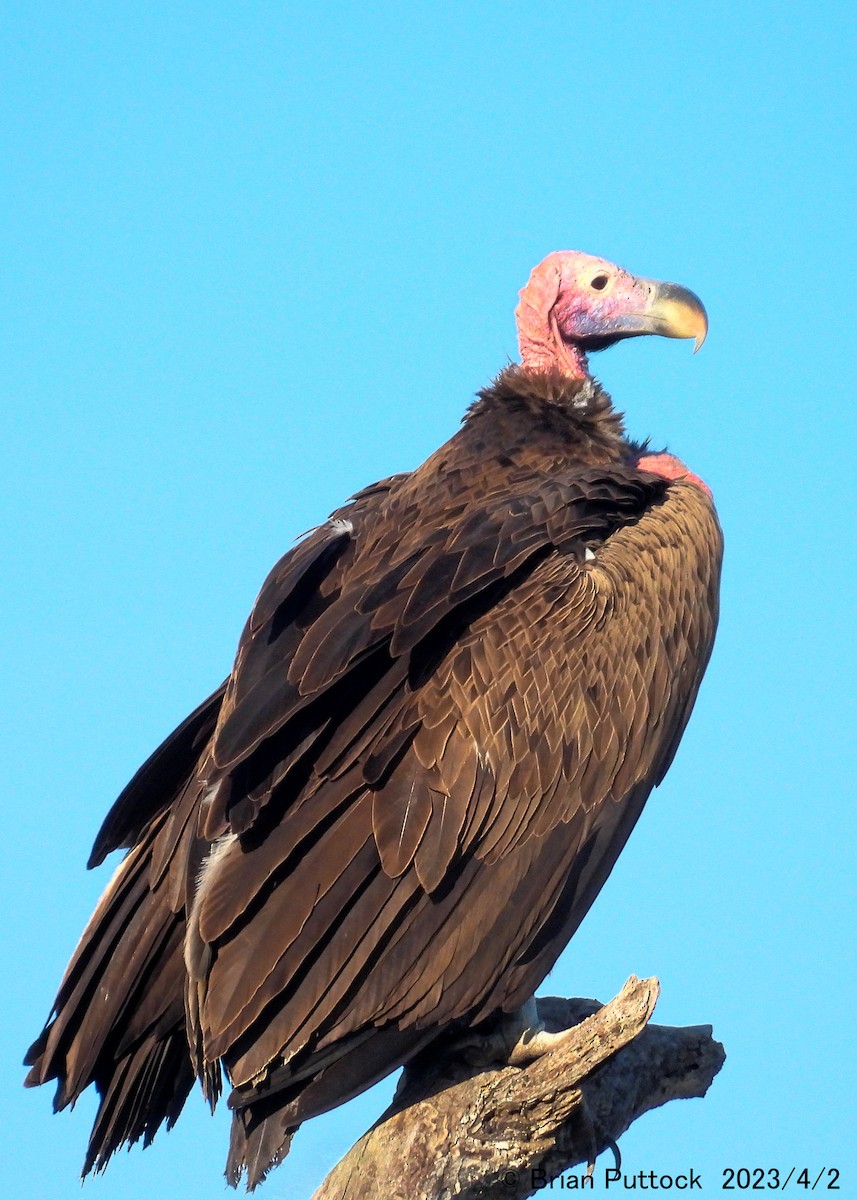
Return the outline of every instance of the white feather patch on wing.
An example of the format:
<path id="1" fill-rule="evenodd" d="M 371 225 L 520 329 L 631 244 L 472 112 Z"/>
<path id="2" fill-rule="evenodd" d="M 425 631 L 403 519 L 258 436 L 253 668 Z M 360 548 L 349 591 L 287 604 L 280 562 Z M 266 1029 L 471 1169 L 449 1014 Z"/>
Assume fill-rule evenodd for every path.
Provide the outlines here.
<path id="1" fill-rule="evenodd" d="M 189 976 L 193 979 L 200 979 L 207 969 L 211 951 L 207 949 L 199 933 L 198 918 L 200 903 L 216 874 L 218 865 L 238 839 L 238 835 L 230 832 L 217 839 L 212 845 L 200 868 L 197 878 L 197 884 L 187 923 L 184 945 L 185 966 Z"/>
<path id="2" fill-rule="evenodd" d="M 197 879 L 197 886 L 195 896 L 195 903 L 202 896 L 209 884 L 219 862 L 238 839 L 238 835 L 230 832 L 217 839 L 212 845 L 200 868 Z"/>

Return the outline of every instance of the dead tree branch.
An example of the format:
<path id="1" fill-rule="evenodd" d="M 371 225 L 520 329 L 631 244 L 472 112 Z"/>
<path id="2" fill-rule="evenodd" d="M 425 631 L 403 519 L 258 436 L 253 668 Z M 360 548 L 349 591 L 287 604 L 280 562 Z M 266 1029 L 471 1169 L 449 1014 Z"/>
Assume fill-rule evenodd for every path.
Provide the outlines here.
<path id="1" fill-rule="evenodd" d="M 524 1068 L 469 1066 L 460 1046 L 427 1055 L 406 1068 L 391 1106 L 328 1175 L 312 1200 L 501 1200 L 522 1200 L 534 1192 L 538 1179 L 551 1179 L 578 1164 L 593 1162 L 597 1154 L 612 1146 L 638 1116 L 675 1098 L 703 1097 L 725 1058 L 723 1047 L 712 1039 L 710 1026 L 675 1028 L 648 1024 L 659 992 L 657 979 L 640 980 L 632 976 L 617 997 L 603 1007 L 591 1000 L 538 999 L 539 1015 L 549 1032 L 570 1031 L 554 1048 Z"/>

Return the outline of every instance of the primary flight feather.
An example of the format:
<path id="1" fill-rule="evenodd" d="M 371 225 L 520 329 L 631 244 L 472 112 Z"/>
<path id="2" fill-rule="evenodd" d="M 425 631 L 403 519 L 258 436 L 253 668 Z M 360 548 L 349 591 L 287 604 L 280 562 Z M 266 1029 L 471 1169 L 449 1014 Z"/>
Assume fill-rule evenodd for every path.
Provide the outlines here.
<path id="1" fill-rule="evenodd" d="M 196 1077 L 212 1104 L 228 1079 L 233 1121 L 226 1176 L 254 1187 L 286 1153 L 297 1126 L 369 1087 L 441 1035 L 523 1007 L 546 976 L 606 880 L 652 789 L 665 775 L 693 706 L 715 633 L 722 540 L 709 489 L 677 459 L 628 440 L 620 417 L 589 371 L 588 353 L 642 333 L 704 340 L 708 322 L 700 300 L 684 288 L 637 278 L 606 261 L 576 252 L 558 252 L 534 269 L 516 312 L 522 363 L 507 367 L 470 407 L 458 432 L 420 467 L 367 487 L 283 557 L 266 580 L 242 634 L 231 676 L 153 753 L 119 797 L 97 837 L 90 866 L 118 847 L 128 851 L 74 952 L 46 1027 L 28 1054 L 29 1085 L 58 1080 L 55 1108 L 65 1107 L 93 1082 L 101 1098 L 83 1170 L 102 1169 L 117 1148 L 175 1122 Z"/>

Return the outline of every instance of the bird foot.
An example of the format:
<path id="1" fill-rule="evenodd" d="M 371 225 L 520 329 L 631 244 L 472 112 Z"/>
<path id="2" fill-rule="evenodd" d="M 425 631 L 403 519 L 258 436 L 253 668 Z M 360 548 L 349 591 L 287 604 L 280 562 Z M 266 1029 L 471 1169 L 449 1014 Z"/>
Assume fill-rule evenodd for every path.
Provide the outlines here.
<path id="1" fill-rule="evenodd" d="M 498 1063 L 521 1067 L 535 1060 L 556 1047 L 566 1036 L 565 1032 L 554 1034 L 547 1032 L 538 1015 L 534 998 L 513 1012 L 502 1014 L 487 1033 L 465 1035 L 456 1045 L 456 1053 L 470 1066 L 485 1066 Z"/>
<path id="2" fill-rule="evenodd" d="M 507 1060 L 510 1065 L 522 1067 L 530 1063 L 557 1048 L 567 1037 L 570 1031 L 566 1030 L 556 1033 L 548 1033 L 539 1017 L 534 997 L 515 1012 L 507 1016 L 504 1021 L 508 1050 Z"/>
<path id="3" fill-rule="evenodd" d="M 526 1029 L 513 1047 L 509 1055 L 508 1061 L 510 1065 L 519 1066 L 525 1066 L 546 1054 L 558 1048 L 567 1038 L 570 1031 L 564 1031 L 557 1033 L 549 1033 L 542 1026 Z"/>

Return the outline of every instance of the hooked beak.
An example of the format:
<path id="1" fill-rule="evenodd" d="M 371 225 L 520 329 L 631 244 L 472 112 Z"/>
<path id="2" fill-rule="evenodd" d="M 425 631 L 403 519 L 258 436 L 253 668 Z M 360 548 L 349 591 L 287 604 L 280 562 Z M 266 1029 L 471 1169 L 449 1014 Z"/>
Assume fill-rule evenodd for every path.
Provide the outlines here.
<path id="1" fill-rule="evenodd" d="M 617 315 L 612 325 L 619 336 L 632 336 L 650 334 L 674 338 L 695 338 L 694 354 L 700 349 L 707 335 L 708 323 L 706 311 L 700 299 L 690 290 L 674 283 L 640 279 L 636 281 L 647 291 L 647 299 L 639 310 Z"/>

